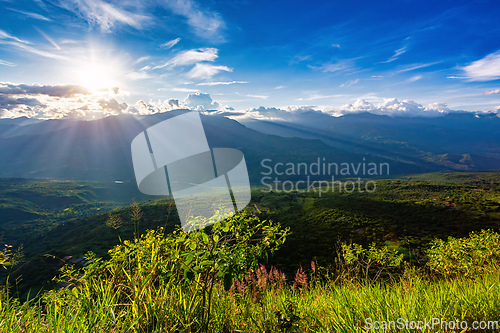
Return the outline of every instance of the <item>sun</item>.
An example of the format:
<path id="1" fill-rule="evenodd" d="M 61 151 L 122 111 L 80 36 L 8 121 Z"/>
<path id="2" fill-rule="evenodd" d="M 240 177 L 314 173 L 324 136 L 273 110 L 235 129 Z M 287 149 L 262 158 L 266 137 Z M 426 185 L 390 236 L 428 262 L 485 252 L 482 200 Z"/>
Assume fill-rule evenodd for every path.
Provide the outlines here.
<path id="1" fill-rule="evenodd" d="M 117 72 L 113 65 L 103 63 L 93 62 L 82 65 L 77 71 L 77 75 L 76 79 L 80 85 L 90 90 L 95 90 L 108 89 L 114 87 L 118 85 Z"/>

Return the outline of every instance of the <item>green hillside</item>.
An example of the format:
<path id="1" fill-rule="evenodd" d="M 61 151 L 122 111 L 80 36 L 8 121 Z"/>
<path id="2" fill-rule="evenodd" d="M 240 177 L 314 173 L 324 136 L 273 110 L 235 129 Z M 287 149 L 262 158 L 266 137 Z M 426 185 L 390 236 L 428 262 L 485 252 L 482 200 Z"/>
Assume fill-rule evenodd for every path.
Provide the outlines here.
<path id="1" fill-rule="evenodd" d="M 252 200 L 246 211 L 263 219 L 270 219 L 290 228 L 291 234 L 284 245 L 271 260 L 274 265 L 290 275 L 299 264 L 307 265 L 313 259 L 323 266 L 332 264 L 340 242 L 353 242 L 366 245 L 374 242 L 380 245 L 386 244 L 396 248 L 417 264 L 430 239 L 467 236 L 469 232 L 488 228 L 500 230 L 500 172 L 471 173 L 441 172 L 407 177 L 403 179 L 378 180 L 375 193 L 343 193 L 335 192 L 323 193 L 321 197 L 312 191 L 308 193 L 265 193 L 268 188 L 253 188 Z M 142 217 L 137 226 L 130 216 L 131 207 L 115 208 L 131 202 L 134 193 L 132 185 L 124 184 L 84 182 L 47 182 L 16 180 L 3 180 L 1 208 L 4 212 L 0 224 L 5 242 L 16 247 L 22 244 L 26 262 L 16 267 L 13 276 L 23 276 L 18 289 L 24 293 L 29 287 L 51 286 L 47 282 L 57 271 L 62 257 L 82 258 L 88 250 L 106 258 L 108 250 L 121 240 L 129 239 L 148 230 L 164 227 L 168 234 L 179 223 L 172 200 L 159 199 L 140 202 Z M 110 209 L 112 217 L 121 219 L 122 225 L 117 229 L 110 228 L 106 223 L 110 218 Z M 138 200 L 152 197 L 142 196 Z"/>

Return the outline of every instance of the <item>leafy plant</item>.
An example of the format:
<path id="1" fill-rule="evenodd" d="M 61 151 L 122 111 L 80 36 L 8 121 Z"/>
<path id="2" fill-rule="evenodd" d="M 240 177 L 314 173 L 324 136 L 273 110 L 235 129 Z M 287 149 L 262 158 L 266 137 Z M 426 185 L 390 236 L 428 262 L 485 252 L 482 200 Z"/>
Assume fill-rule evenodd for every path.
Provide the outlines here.
<path id="1" fill-rule="evenodd" d="M 428 266 L 433 270 L 447 276 L 463 275 L 466 276 L 476 275 L 482 272 L 488 271 L 494 268 L 498 269 L 500 265 L 500 234 L 490 230 L 482 230 L 479 232 L 471 232 L 469 237 L 459 238 L 450 237 L 446 240 L 438 239 L 433 240 L 430 248 L 427 252 L 428 258 Z"/>
<path id="2" fill-rule="evenodd" d="M 0 268 L 2 268 L 6 269 L 8 267 L 6 266 L 11 266 L 11 262 L 10 262 L 12 254 L 10 249 L 12 246 L 7 245 L 6 244 L 4 249 L 0 251 Z"/>
<path id="3" fill-rule="evenodd" d="M 103 285 L 112 286 L 112 290 L 119 295 L 116 301 L 131 312 L 141 326 L 152 321 L 150 317 L 162 312 L 156 306 L 158 297 L 167 297 L 177 301 L 179 322 L 182 327 L 198 328 L 202 331 L 208 331 L 214 287 L 219 283 L 223 283 L 227 291 L 235 277 L 241 278 L 243 274 L 256 267 L 260 259 L 266 259 L 269 253 L 273 252 L 285 241 L 288 231 L 269 221 L 261 221 L 256 217 L 243 213 L 213 225 L 211 229 L 202 229 L 186 233 L 179 227 L 171 234 L 164 235 L 162 229 L 158 231 L 151 231 L 132 242 L 126 240 L 108 252 L 112 258 L 106 262 L 89 255 L 92 261 L 84 270 L 83 274 L 71 267 L 66 267 L 62 282 L 74 285 L 78 288 L 74 290 L 88 289 L 87 293 L 92 294 L 100 293 L 97 288 Z M 158 286 L 162 291 L 162 296 L 157 295 Z M 166 319 L 158 317 L 157 322 Z"/>
<path id="4" fill-rule="evenodd" d="M 357 275 L 362 274 L 367 281 L 370 277 L 374 280 L 377 280 L 383 272 L 391 272 L 392 270 L 401 266 L 403 258 L 403 254 L 398 253 L 396 250 L 391 250 L 388 246 L 378 247 L 373 243 L 372 243 L 369 248 L 364 248 L 360 245 L 355 243 L 350 245 L 342 244 L 342 255 L 350 271 L 352 271 Z"/>
<path id="5" fill-rule="evenodd" d="M 297 331 L 300 327 L 298 322 L 302 319 L 298 311 L 297 306 L 292 299 L 288 299 L 282 304 L 283 310 L 276 311 L 276 316 L 278 320 L 278 327 L 280 330 L 280 332 L 293 332 Z"/>

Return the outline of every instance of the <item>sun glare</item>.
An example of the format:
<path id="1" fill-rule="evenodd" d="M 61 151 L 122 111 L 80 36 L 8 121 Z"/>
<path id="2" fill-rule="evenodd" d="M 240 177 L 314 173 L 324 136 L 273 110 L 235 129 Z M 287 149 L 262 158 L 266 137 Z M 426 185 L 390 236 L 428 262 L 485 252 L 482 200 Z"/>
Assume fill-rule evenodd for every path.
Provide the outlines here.
<path id="1" fill-rule="evenodd" d="M 78 70 L 77 75 L 77 79 L 79 82 L 79 84 L 90 90 L 96 90 L 110 88 L 118 85 L 117 78 L 117 74 L 115 70 L 112 66 L 104 64 L 92 63 L 83 66 Z"/>

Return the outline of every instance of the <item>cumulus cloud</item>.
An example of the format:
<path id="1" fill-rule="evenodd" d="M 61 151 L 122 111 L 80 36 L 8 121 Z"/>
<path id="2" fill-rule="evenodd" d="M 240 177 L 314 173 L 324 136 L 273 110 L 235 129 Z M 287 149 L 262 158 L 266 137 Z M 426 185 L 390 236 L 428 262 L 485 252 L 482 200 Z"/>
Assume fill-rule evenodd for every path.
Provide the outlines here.
<path id="1" fill-rule="evenodd" d="M 424 106 L 413 101 L 409 100 L 400 101 L 397 99 L 394 98 L 390 99 L 385 99 L 382 103 L 374 104 L 362 99 L 358 99 L 353 103 L 334 108 L 332 107 L 320 107 L 308 105 L 297 106 L 275 107 L 262 107 L 245 110 L 243 114 L 239 111 L 233 112 L 226 111 L 225 114 L 236 119 L 243 118 L 248 118 L 264 120 L 277 121 L 294 122 L 302 124 L 308 123 L 316 125 L 321 122 L 322 117 L 335 117 L 358 113 L 369 113 L 394 117 L 437 117 L 452 112 L 445 103 L 434 103 Z"/>
<path id="2" fill-rule="evenodd" d="M 280 108 L 274 107 L 262 107 L 249 109 L 244 112 L 238 111 L 225 110 L 224 115 L 233 117 L 237 119 L 240 118 L 248 118 L 264 120 L 278 121 L 297 122 L 302 122 L 307 117 L 306 113 L 310 113 L 323 114 L 328 117 L 329 115 L 325 114 L 321 111 L 314 108 L 314 106 L 303 105 L 301 106 L 288 106 Z"/>
<path id="3" fill-rule="evenodd" d="M 337 116 L 353 113 L 358 113 L 367 112 L 378 115 L 410 117 L 436 117 L 450 112 L 445 103 L 435 103 L 431 104 L 426 107 L 411 100 L 406 100 L 400 101 L 394 97 L 390 99 L 384 99 L 384 101 L 375 105 L 363 99 L 359 99 L 352 104 L 348 104 L 344 105 L 339 108 L 334 108 L 328 111 L 331 114 Z"/>
<path id="4" fill-rule="evenodd" d="M 103 110 L 110 111 L 115 114 L 119 114 L 126 110 L 128 106 L 127 103 L 119 103 L 113 98 L 109 99 L 99 99 L 97 102 L 101 107 Z"/>
<path id="5" fill-rule="evenodd" d="M 128 107 L 125 103 L 120 104 L 112 97 L 117 95 L 119 91 L 118 87 L 100 91 L 96 94 L 92 94 L 86 89 L 77 85 L 40 85 L 36 84 L 32 85 L 22 84 L 0 83 L 0 117 L 14 118 L 23 116 L 32 117 L 43 119 L 54 119 L 71 117 L 91 119 L 124 112 Z"/>
<path id="6" fill-rule="evenodd" d="M 208 79 L 214 76 L 220 72 L 223 71 L 231 72 L 234 70 L 233 69 L 226 66 L 217 66 L 208 64 L 198 63 L 187 73 L 188 77 L 196 79 Z"/>
<path id="7" fill-rule="evenodd" d="M 13 109 L 19 106 L 19 105 L 34 106 L 41 106 L 42 104 L 37 99 L 33 98 L 21 97 L 17 98 L 15 97 L 11 97 L 7 95 L 1 95 L 0 93 L 0 109 L 4 109 L 9 110 Z"/>
<path id="8" fill-rule="evenodd" d="M 488 81 L 500 79 L 500 51 L 497 51 L 479 60 L 475 61 L 470 64 L 466 66 L 461 68 L 465 74 L 467 78 L 473 81 Z"/>
<path id="9" fill-rule="evenodd" d="M 203 93 L 197 93 L 193 94 L 189 94 L 184 101 L 185 105 L 192 109 L 203 111 L 204 110 L 212 110 L 217 109 L 221 106 L 220 105 L 219 103 L 213 101 L 209 94 Z"/>
<path id="10" fill-rule="evenodd" d="M 0 87 L 0 118 L 15 118 L 24 116 L 32 118 L 45 119 L 73 118 L 78 119 L 96 119 L 108 116 L 122 114 L 147 115 L 166 112 L 179 109 L 189 109 L 211 113 L 229 111 L 233 109 L 226 106 L 222 106 L 217 102 L 213 101 L 209 94 L 200 93 L 190 94 L 183 102 L 176 99 L 169 99 L 147 102 L 140 100 L 134 104 L 128 104 L 118 100 L 119 87 L 106 89 L 95 92 L 79 91 L 77 86 L 48 86 L 2 83 Z"/>
<path id="11" fill-rule="evenodd" d="M 494 89 L 496 90 L 487 91 L 483 94 L 487 95 L 500 94 L 500 89 Z"/>

